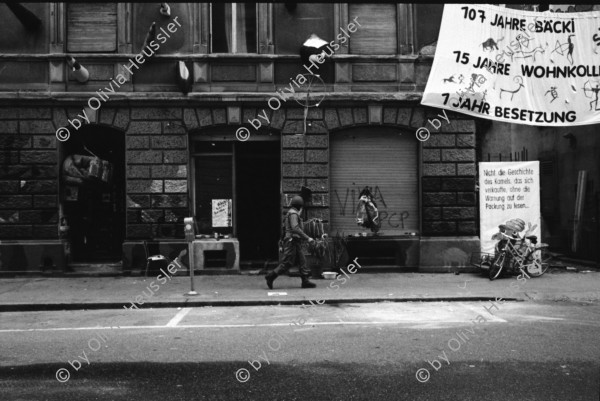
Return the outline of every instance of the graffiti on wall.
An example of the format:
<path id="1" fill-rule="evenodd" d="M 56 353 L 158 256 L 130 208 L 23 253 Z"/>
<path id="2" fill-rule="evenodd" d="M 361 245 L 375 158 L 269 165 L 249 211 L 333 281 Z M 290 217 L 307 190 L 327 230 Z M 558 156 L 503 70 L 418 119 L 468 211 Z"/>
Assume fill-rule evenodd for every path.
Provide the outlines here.
<path id="1" fill-rule="evenodd" d="M 373 199 L 377 205 L 379 212 L 380 220 L 382 223 L 382 227 L 386 226 L 394 228 L 404 229 L 406 219 L 410 216 L 408 211 L 397 211 L 387 210 L 388 207 L 386 203 L 382 191 L 376 185 L 372 191 Z M 360 191 L 364 186 L 357 185 L 356 188 L 348 187 L 344 189 L 334 189 L 334 202 L 337 202 L 338 210 L 338 216 L 347 216 L 354 219 L 360 205 L 358 200 Z"/>

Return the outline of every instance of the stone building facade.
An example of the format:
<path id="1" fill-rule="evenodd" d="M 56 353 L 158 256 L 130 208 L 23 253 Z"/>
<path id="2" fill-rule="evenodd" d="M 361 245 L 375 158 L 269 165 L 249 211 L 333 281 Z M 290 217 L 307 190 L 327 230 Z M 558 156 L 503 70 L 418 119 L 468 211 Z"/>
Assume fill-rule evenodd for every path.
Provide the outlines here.
<path id="1" fill-rule="evenodd" d="M 141 240 L 164 241 L 174 247 L 183 245 L 183 218 L 191 214 L 188 136 L 190 132 L 229 126 L 232 136 L 240 123 L 231 123 L 231 114 L 241 115 L 244 121 L 256 115 L 258 103 L 251 106 L 191 107 L 190 101 L 179 106 L 105 107 L 99 110 L 96 124 L 118 130 L 125 136 L 126 182 L 126 226 L 123 246 L 125 267 L 139 268 L 143 260 Z M 48 266 L 60 267 L 65 260 L 58 228 L 59 221 L 58 150 L 60 143 L 52 132 L 68 124 L 69 113 L 77 112 L 72 107 L 58 106 L 3 107 L 0 112 L 3 148 L 1 173 L 3 193 L 0 197 L 0 215 L 4 220 L 0 227 L 0 236 L 3 240 L 15 240 L 27 250 L 23 253 L 15 251 L 16 244 L 5 245 L 3 262 L 8 267 L 16 263 L 15 257 L 26 253 L 30 270 L 39 268 L 39 260 L 52 259 Z M 420 145 L 420 174 L 421 230 L 409 267 L 438 268 L 446 263 L 431 252 L 432 248 L 442 250 L 457 246 L 466 253 L 477 246 L 477 195 L 475 191 L 476 163 L 475 121 L 449 113 L 450 122 Z M 348 107 L 332 107 L 327 104 L 310 112 L 305 147 L 302 134 L 303 111 L 300 107 L 270 111 L 270 130 L 281 136 L 281 186 L 284 197 L 294 195 L 302 184 L 313 190 L 313 202 L 307 209 L 307 217 L 330 221 L 329 164 L 337 161 L 329 159 L 329 137 L 333 131 L 355 127 L 391 127 L 411 133 L 436 117 L 435 111 L 405 102 L 368 102 L 350 101 Z"/>
<path id="2" fill-rule="evenodd" d="M 476 137 L 484 131 L 479 123 L 462 115 L 447 112 L 448 123 L 438 116 L 439 111 L 419 106 L 431 64 L 443 5 L 377 4 L 258 4 L 246 9 L 256 13 L 256 48 L 245 53 L 211 53 L 208 3 L 172 3 L 172 14 L 181 16 L 182 27 L 151 61 L 142 66 L 94 113 L 87 107 L 88 100 L 118 74 L 142 46 L 150 22 L 165 25 L 153 3 L 109 3 L 90 6 L 59 3 L 33 3 L 27 6 L 43 20 L 43 29 L 32 34 L 3 8 L 0 50 L 7 69 L 0 76 L 0 273 L 23 271 L 62 271 L 73 262 L 74 247 L 85 253 L 92 242 L 104 244 L 110 252 L 100 255 L 121 263 L 123 271 L 144 268 L 147 242 L 150 253 L 161 253 L 173 259 L 184 246 L 183 217 L 198 215 L 202 198 L 236 198 L 242 189 L 251 200 L 253 191 L 268 183 L 270 193 L 263 196 L 279 214 L 267 224 L 264 242 L 274 242 L 289 198 L 303 186 L 312 190 L 312 201 L 306 209 L 307 218 L 321 218 L 330 232 L 354 225 L 353 206 L 361 186 L 375 181 L 379 174 L 388 185 L 398 176 L 398 184 L 388 188 L 374 184 L 377 199 L 387 219 L 386 229 L 376 242 L 372 237 L 353 239 L 351 246 L 372 251 L 375 265 L 378 253 L 389 255 L 386 266 L 393 271 L 428 271 L 467 267 L 470 253 L 478 250 L 477 162 L 481 157 Z M 91 145 L 113 153 L 122 174 L 118 187 L 104 199 L 89 199 L 97 207 L 104 205 L 105 217 L 112 223 L 74 240 L 65 235 L 68 217 L 78 213 L 79 225 L 101 224 L 103 218 L 75 210 L 66 199 L 62 171 L 65 157 Z M 321 104 L 306 111 L 290 100 L 274 111 L 267 101 L 303 69 L 295 50 L 307 34 L 315 31 L 328 40 L 357 17 L 363 24 L 321 69 L 326 95 Z M 211 196 L 206 180 L 220 169 L 207 173 L 203 157 L 213 149 L 226 149 L 208 156 L 243 154 L 246 166 L 258 166 L 273 155 L 277 167 L 268 167 L 277 174 L 252 183 L 249 176 L 230 185 L 231 194 Z M 85 50 L 99 43 L 75 36 L 69 22 L 82 13 L 95 12 L 114 28 L 114 48 Z M 174 79 L 175 65 L 183 60 L 192 77 L 191 92 L 182 94 Z M 66 62 L 65 55 L 73 54 L 90 72 L 89 82 L 78 83 Z M 234 136 L 238 128 L 247 127 L 251 134 L 246 151 Z M 86 109 L 91 121 L 75 131 L 69 122 Z M 368 180 L 344 176 L 342 165 L 370 173 Z M 256 132 L 249 122 L 262 112 L 270 122 Z M 70 128 L 72 136 L 67 142 L 58 141 L 55 132 L 62 127 Z M 429 127 L 432 136 L 425 142 L 415 139 L 419 127 Z M 254 236 L 238 215 L 240 238 Z M 36 40 L 15 42 L 14 34 Z M 429 121 L 436 119 L 442 123 L 438 132 Z M 381 40 L 381 29 L 389 30 L 386 41 Z M 292 27 L 300 36 L 281 29 Z M 233 207 L 241 210 L 246 200 Z M 242 217 L 253 214 L 240 211 Z"/>

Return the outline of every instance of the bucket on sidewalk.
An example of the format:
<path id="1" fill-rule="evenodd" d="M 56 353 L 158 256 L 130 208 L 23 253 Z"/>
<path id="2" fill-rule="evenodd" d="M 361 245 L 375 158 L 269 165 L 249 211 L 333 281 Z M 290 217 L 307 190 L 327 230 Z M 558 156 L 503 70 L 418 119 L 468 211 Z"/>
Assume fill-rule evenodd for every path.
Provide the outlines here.
<path id="1" fill-rule="evenodd" d="M 149 272 L 152 276 L 153 275 L 161 273 L 161 269 L 165 272 L 170 262 L 170 260 L 164 256 L 159 254 L 155 255 L 150 255 L 149 253 L 147 241 L 144 241 L 144 248 L 146 255 L 146 262 L 147 260 L 145 271 L 145 277 L 148 277 Z"/>

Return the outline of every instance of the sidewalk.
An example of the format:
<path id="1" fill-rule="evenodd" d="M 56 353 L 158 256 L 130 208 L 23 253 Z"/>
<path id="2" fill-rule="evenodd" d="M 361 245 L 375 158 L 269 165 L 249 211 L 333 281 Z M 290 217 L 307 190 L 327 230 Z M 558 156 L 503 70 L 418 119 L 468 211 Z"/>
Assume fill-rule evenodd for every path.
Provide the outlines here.
<path id="1" fill-rule="evenodd" d="M 587 302 L 600 301 L 600 273 L 593 269 L 588 272 L 568 272 L 563 269 L 553 269 L 541 277 L 518 281 L 516 277 L 509 277 L 491 281 L 485 276 L 472 273 L 451 274 L 411 273 L 388 273 L 350 274 L 345 283 L 335 280 L 313 280 L 317 285 L 317 289 L 300 289 L 300 278 L 281 276 L 275 282 L 273 291 L 268 289 L 263 275 L 215 276 L 195 276 L 195 288 L 199 295 L 193 296 L 186 295 L 190 288 L 189 277 L 176 276 L 168 280 L 162 277 L 163 285 L 155 277 L 132 277 L 42 278 L 38 277 L 5 279 L 0 280 L 0 312 L 75 309 L 120 309 L 135 302 L 138 308 L 201 306 L 223 306 L 299 304 L 324 300 L 329 303 L 444 301 L 490 300 L 500 296 L 504 299 L 528 301 L 564 301 Z"/>

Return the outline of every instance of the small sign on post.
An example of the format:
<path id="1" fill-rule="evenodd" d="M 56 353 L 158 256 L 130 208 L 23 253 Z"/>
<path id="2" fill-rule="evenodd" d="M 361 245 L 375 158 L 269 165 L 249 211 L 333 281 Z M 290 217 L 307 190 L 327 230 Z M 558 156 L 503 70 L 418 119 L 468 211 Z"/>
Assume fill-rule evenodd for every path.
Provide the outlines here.
<path id="1" fill-rule="evenodd" d="M 195 239 L 195 225 L 193 217 L 185 217 L 184 220 L 184 229 L 186 242 L 188 243 L 189 265 L 190 273 L 191 289 L 186 295 L 199 295 L 194 289 L 194 263 L 193 242 Z"/>

